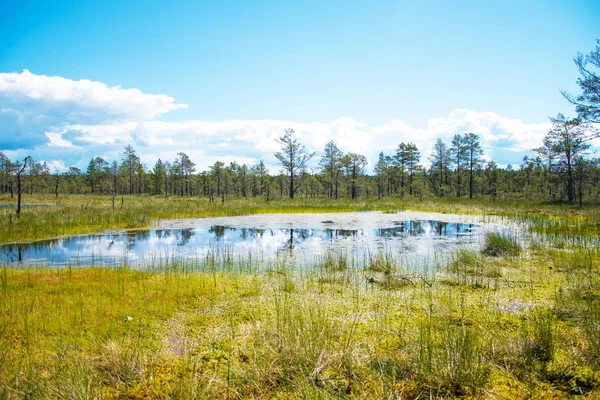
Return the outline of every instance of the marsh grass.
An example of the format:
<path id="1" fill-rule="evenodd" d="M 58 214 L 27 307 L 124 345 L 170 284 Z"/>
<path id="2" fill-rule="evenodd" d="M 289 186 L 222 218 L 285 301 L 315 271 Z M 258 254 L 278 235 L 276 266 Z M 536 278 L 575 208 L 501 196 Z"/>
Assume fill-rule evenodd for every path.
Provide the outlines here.
<path id="1" fill-rule="evenodd" d="M 381 273 L 385 275 L 389 276 L 393 274 L 396 268 L 396 260 L 392 257 L 391 253 L 383 250 L 373 253 L 369 252 L 367 257 L 368 259 L 366 271 L 377 273 Z"/>
<path id="2" fill-rule="evenodd" d="M 547 311 L 537 311 L 531 316 L 523 320 L 522 333 L 522 352 L 526 363 L 531 363 L 535 361 L 547 362 L 554 359 L 555 349 L 555 339 L 553 314 Z"/>
<path id="3" fill-rule="evenodd" d="M 576 323 L 581 327 L 582 339 L 578 347 L 583 358 L 593 365 L 600 367 L 600 254 L 597 249 L 583 248 L 575 248 L 564 250 L 549 250 L 548 255 L 555 270 L 559 271 L 565 277 L 565 281 L 558 291 L 554 308 L 555 315 L 566 321 Z"/>
<path id="4" fill-rule="evenodd" d="M 502 277 L 502 269 L 501 264 L 482 255 L 479 251 L 469 248 L 460 248 L 452 254 L 449 262 L 442 268 L 446 273 L 445 282 L 451 285 L 457 285 L 468 286 L 474 288 L 488 288 L 490 285 L 497 286 L 498 278 Z"/>
<path id="5" fill-rule="evenodd" d="M 329 274 L 337 272 L 343 272 L 348 270 L 351 265 L 351 261 L 346 251 L 327 251 L 324 255 L 318 258 L 318 268 L 324 273 Z"/>
<path id="6" fill-rule="evenodd" d="M 576 210 L 560 205 L 519 210 L 482 204 L 474 212 L 486 215 L 505 213 L 508 222 L 528 219 L 549 232 L 535 234 L 519 256 L 489 256 L 469 247 L 436 259 L 429 265 L 409 268 L 402 255 L 383 250 L 373 251 L 362 259 L 346 253 L 324 253 L 302 263 L 286 255 L 266 260 L 259 253 L 235 254 L 230 250 L 212 250 L 200 258 L 167 257 L 150 261 L 136 270 L 132 266 L 69 268 L 28 268 L 0 267 L 0 398 L 373 398 L 565 398 L 575 395 L 597 396 L 600 379 L 600 261 L 597 238 L 589 237 L 589 224 L 597 219 L 589 209 Z M 200 204 L 194 199 L 164 200 L 126 198 L 122 209 L 141 210 L 152 220 L 157 215 L 180 216 L 293 209 L 289 203 L 275 201 L 266 206 L 231 202 L 224 207 Z M 467 212 L 469 208 L 459 203 L 416 204 L 448 212 Z M 293 203 L 296 209 L 332 211 L 331 206 L 309 201 Z M 557 226 L 579 226 L 587 236 L 554 232 Z M 387 201 L 363 207 L 401 209 L 402 203 Z M 346 202 L 336 209 L 348 211 L 364 205 Z M 95 213 L 109 215 L 114 211 L 90 204 Z M 79 230 L 90 214 L 69 228 Z M 83 206 L 71 203 L 63 211 Z M 561 248 L 550 246 L 560 240 Z"/>
<path id="7" fill-rule="evenodd" d="M 496 257 L 501 256 L 509 256 L 516 257 L 522 252 L 522 248 L 516 237 L 507 236 L 509 235 L 496 232 L 486 232 L 484 239 L 484 244 L 482 249 L 482 253 L 488 256 L 492 256 Z"/>
<path id="8" fill-rule="evenodd" d="M 416 365 L 417 379 L 422 381 L 436 396 L 442 395 L 451 396 L 473 394 L 485 384 L 489 372 L 489 368 L 484 361 L 480 343 L 480 336 L 476 329 L 468 325 L 447 323 L 441 328 L 435 328 L 429 320 L 421 323 L 419 331 L 419 350 Z"/>
<path id="9" fill-rule="evenodd" d="M 547 252 L 551 260 L 552 266 L 558 270 L 563 272 L 575 270 L 593 272 L 594 268 L 600 261 L 600 254 L 598 249 L 590 248 L 576 248 L 578 249 L 560 250 L 551 250 Z"/>
<path id="10" fill-rule="evenodd" d="M 573 389 L 552 364 L 559 354 L 562 365 L 585 365 L 573 372 L 581 384 L 576 388 L 588 394 L 599 381 L 595 358 L 585 351 L 597 344 L 594 328 L 598 318 L 578 302 L 576 326 L 563 325 L 562 337 L 583 337 L 581 352 L 568 351 L 572 342 L 556 338 L 556 322 L 545 323 L 549 314 L 492 313 L 487 307 L 496 298 L 553 299 L 555 280 L 548 279 L 549 269 L 541 276 L 534 293 L 527 285 L 518 290 L 514 284 L 530 277 L 529 271 L 514 267 L 511 281 L 492 287 L 448 286 L 421 271 L 405 269 L 390 253 L 384 272 L 368 271 L 374 259 L 368 257 L 356 266 L 352 260 L 346 269 L 324 269 L 323 260 L 338 262 L 334 254 L 315 257 L 313 272 L 280 259 L 258 268 L 241 269 L 244 259 L 231 260 L 225 251 L 180 267 L 170 264 L 152 271 L 137 271 L 126 268 L 16 269 L 4 267 L 0 272 L 0 304 L 6 311 L 0 315 L 0 391 L 3 397 L 68 397 L 70 393 L 85 393 L 90 397 L 122 397 L 245 398 L 249 397 L 342 398 L 350 395 L 370 398 L 482 396 L 487 392 L 501 390 L 497 383 L 499 365 L 512 365 L 511 385 L 526 385 L 529 394 L 543 393 L 547 381 L 559 382 L 565 391 Z M 466 275 L 480 272 L 486 258 L 476 252 L 457 256 Z M 385 277 L 408 277 L 412 282 L 396 289 L 385 285 Z M 370 284 L 360 277 L 366 272 L 376 274 L 381 284 Z M 507 349 L 502 357 L 494 356 L 507 343 L 521 343 L 513 350 Z M 527 365 L 540 362 L 549 364 L 544 373 Z M 348 280 L 322 280 L 323 276 L 347 276 Z M 384 252 L 375 258 L 386 259 Z"/>
<path id="11" fill-rule="evenodd" d="M 588 301 L 582 309 L 582 313 L 581 318 L 585 340 L 586 346 L 585 350 L 588 358 L 595 366 L 600 366 L 600 299 L 597 297 Z"/>

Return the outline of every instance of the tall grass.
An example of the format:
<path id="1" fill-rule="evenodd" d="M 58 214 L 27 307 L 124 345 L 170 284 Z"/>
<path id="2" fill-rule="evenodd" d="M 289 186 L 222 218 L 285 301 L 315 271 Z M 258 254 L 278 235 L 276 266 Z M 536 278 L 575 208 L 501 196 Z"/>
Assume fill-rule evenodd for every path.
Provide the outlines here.
<path id="1" fill-rule="evenodd" d="M 511 237 L 505 234 L 494 232 L 486 232 L 484 239 L 484 244 L 482 249 L 482 253 L 489 256 L 517 256 L 521 253 L 522 249 L 521 245 L 515 237 Z"/>
<path id="2" fill-rule="evenodd" d="M 450 262 L 443 268 L 447 274 L 447 282 L 454 285 L 464 285 L 476 288 L 488 287 L 492 282 L 496 282 L 502 275 L 501 266 L 493 260 L 487 259 L 476 250 L 469 248 L 460 248 L 451 255 Z"/>
<path id="3" fill-rule="evenodd" d="M 458 285 L 449 285 L 424 271 L 405 269 L 395 254 L 380 252 L 359 260 L 350 260 L 343 254 L 322 254 L 300 269 L 282 258 L 266 261 L 253 257 L 234 259 L 226 252 L 211 254 L 203 260 L 174 260 L 152 270 L 132 270 L 128 268 L 18 269 L 3 267 L 0 273 L 0 387 L 2 397 L 67 397 L 71 393 L 84 393 L 90 397 L 171 397 L 198 398 L 288 397 L 339 398 L 351 396 L 372 398 L 480 396 L 486 393 L 510 397 L 498 383 L 498 371 L 511 366 L 510 385 L 526 385 L 531 396 L 547 392 L 547 382 L 560 383 L 555 393 L 575 388 L 587 393 L 600 382 L 597 372 L 598 302 L 590 301 L 590 282 L 586 270 L 572 269 L 561 299 L 554 296 L 566 273 L 546 267 L 546 254 L 531 253 L 541 273 L 535 274 L 509 259 L 486 258 L 476 251 L 464 249 L 448 259 L 449 263 L 438 274 L 456 277 Z M 534 304 L 557 300 L 552 313 L 532 311 L 523 315 L 508 308 L 494 312 L 495 298 L 509 303 L 515 297 Z M 499 264 L 511 274 L 484 280 L 490 263 Z M 385 285 L 386 277 L 406 278 L 412 282 L 396 288 Z M 564 324 L 558 308 L 570 309 L 574 318 Z M 572 369 L 568 373 L 557 373 L 556 360 Z M 534 278 L 535 292 L 518 283 Z M 377 283 L 366 282 L 364 276 L 373 276 Z M 538 362 L 548 366 L 541 370 L 535 366 Z"/>
<path id="4" fill-rule="evenodd" d="M 325 252 L 303 262 L 287 257 L 267 259 L 254 252 L 242 255 L 226 250 L 212 250 L 200 258 L 167 257 L 154 260 L 135 270 L 128 266 L 72 268 L 22 268 L 0 267 L 0 398 L 388 398 L 563 398 L 578 394 L 595 394 L 600 384 L 600 255 L 595 238 L 582 239 L 554 233 L 535 235 L 536 245 L 521 249 L 520 257 L 487 255 L 472 248 L 463 248 L 450 255 L 437 257 L 434 264 L 411 268 L 406 255 L 385 250 L 368 253 L 363 259 L 350 253 Z M 540 212 L 560 213 L 557 219 L 573 222 L 575 210 L 551 207 Z M 466 212 L 465 206 L 449 202 L 438 205 L 438 210 Z M 178 215 L 194 214 L 195 200 L 185 200 Z M 142 198 L 137 206 L 152 211 L 154 199 Z M 249 211 L 240 205 L 238 210 L 226 204 L 223 213 Z M 126 198 L 123 207 L 134 209 L 134 198 Z M 290 205 L 282 200 L 265 211 Z M 563 247 L 549 247 L 561 238 Z M 309 200 L 305 204 L 316 209 L 319 205 Z M 378 205 L 400 207 L 392 201 Z M 527 218 L 546 218 L 532 212 Z M 216 213 L 220 204 L 206 209 Z M 481 213 L 494 211 L 483 207 Z"/>
<path id="5" fill-rule="evenodd" d="M 419 351 L 416 364 L 416 374 L 418 380 L 422 380 L 426 385 L 436 396 L 443 395 L 463 395 L 475 392 L 485 384 L 489 368 L 484 361 L 480 343 L 480 338 L 477 330 L 467 325 L 447 323 L 441 329 L 434 327 L 430 321 L 426 321 L 420 326 L 419 343 Z"/>
<path id="6" fill-rule="evenodd" d="M 548 312 L 537 312 L 531 317 L 523 321 L 522 336 L 523 355 L 527 363 L 535 361 L 547 362 L 553 360 L 555 352 L 555 339 L 553 315 Z"/>

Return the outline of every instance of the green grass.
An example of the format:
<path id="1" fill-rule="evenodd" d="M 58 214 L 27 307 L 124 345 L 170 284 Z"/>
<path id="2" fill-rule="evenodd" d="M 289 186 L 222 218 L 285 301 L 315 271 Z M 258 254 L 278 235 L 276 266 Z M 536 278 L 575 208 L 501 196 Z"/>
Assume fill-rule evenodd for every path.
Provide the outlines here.
<path id="1" fill-rule="evenodd" d="M 593 262 L 591 270 L 579 267 L 555 269 L 548 264 L 562 253 L 587 252 L 584 248 L 556 250 L 525 249 L 520 257 L 487 257 L 470 250 L 459 251 L 436 271 L 406 270 L 394 255 L 381 253 L 357 261 L 336 253 L 317 256 L 311 265 L 298 268 L 280 259 L 270 262 L 230 258 L 225 254 L 178 265 L 176 261 L 150 271 L 137 271 L 126 268 L 0 269 L 0 398 L 90 397 L 95 398 L 414 398 L 444 397 L 499 398 L 560 398 L 582 393 L 595 393 L 600 382 L 599 353 L 600 293 L 599 264 Z M 405 284 L 387 285 L 385 279 L 395 279 Z M 489 275 L 490 264 L 502 274 Z M 374 277 L 377 283 L 369 283 L 364 277 Z"/>
<path id="2" fill-rule="evenodd" d="M 504 234 L 495 232 L 487 232 L 484 239 L 484 243 L 482 251 L 485 255 L 492 256 L 517 256 L 522 252 L 522 247 L 516 238 L 508 236 Z"/>
<path id="3" fill-rule="evenodd" d="M 525 204 L 519 209 L 488 203 L 425 202 L 412 204 L 395 200 L 364 202 L 279 199 L 273 202 L 236 200 L 223 205 L 192 198 L 128 197 L 113 210 L 108 198 L 96 197 L 87 205 L 74 196 L 56 207 L 27 208 L 19 220 L 4 209 L 0 217 L 13 220 L 13 227 L 0 224 L 0 236 L 6 242 L 103 230 L 107 228 L 148 226 L 153 219 L 269 212 L 324 212 L 380 209 L 386 211 L 406 209 L 498 216 L 510 224 L 528 223 L 535 229 L 522 249 L 513 238 L 489 235 L 488 252 L 465 248 L 420 269 L 407 268 L 401 254 L 378 250 L 361 259 L 349 253 L 322 253 L 303 266 L 283 257 L 269 262 L 251 254 L 246 257 L 212 253 L 199 260 L 168 260 L 142 271 L 127 268 L 30 268 L 0 267 L 0 398 L 324 398 L 495 398 L 504 399 L 597 397 L 600 383 L 600 254 L 597 237 L 590 228 L 599 218 L 594 208 Z"/>

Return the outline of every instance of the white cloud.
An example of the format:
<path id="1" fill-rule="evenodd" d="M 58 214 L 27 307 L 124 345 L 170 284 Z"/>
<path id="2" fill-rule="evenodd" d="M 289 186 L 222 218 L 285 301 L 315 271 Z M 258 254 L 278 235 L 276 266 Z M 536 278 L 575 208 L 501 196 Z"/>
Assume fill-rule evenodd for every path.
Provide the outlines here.
<path id="1" fill-rule="evenodd" d="M 45 132 L 54 131 L 65 126 L 81 124 L 90 125 L 111 121 L 135 120 L 133 121 L 151 120 L 177 108 L 187 108 L 186 104 L 177 104 L 172 97 L 162 94 L 146 94 L 137 89 L 125 89 L 119 86 L 110 87 L 101 82 L 86 80 L 76 81 L 57 76 L 36 75 L 27 70 L 20 73 L 0 73 L 0 124 L 4 131 L 0 138 L 0 148 L 11 149 L 26 148 L 47 143 L 51 139 Z"/>
<path id="2" fill-rule="evenodd" d="M 66 103 L 73 106 L 67 114 L 79 114 L 85 116 L 86 112 L 99 113 L 106 118 L 151 119 L 178 108 L 187 108 L 186 104 L 176 104 L 172 97 L 162 94 L 146 94 L 137 89 L 125 89 L 118 85 L 110 87 L 103 83 L 85 79 L 76 81 L 57 76 L 36 75 L 27 70 L 20 73 L 0 73 L 0 93 L 23 100 L 28 99 L 37 103 L 43 103 L 51 110 Z"/>
<path id="3" fill-rule="evenodd" d="M 307 123 L 278 120 L 251 120 L 209 121 L 193 120 L 177 122 L 154 121 L 111 123 L 96 125 L 77 125 L 65 127 L 60 139 L 81 146 L 91 146 L 100 145 L 120 148 L 128 144 L 133 145 L 144 160 L 153 164 L 160 156 L 163 160 L 174 158 L 178 151 L 186 152 L 202 170 L 218 160 L 236 161 L 240 163 L 251 163 L 262 158 L 273 167 L 276 163 L 274 153 L 280 149 L 277 140 L 286 128 L 293 128 L 302 143 L 306 145 L 308 151 L 315 151 L 318 158 L 328 140 L 333 140 L 345 152 L 355 152 L 367 156 L 371 167 L 376 163 L 379 151 L 392 155 L 400 142 L 414 142 L 421 151 L 421 161 L 426 163 L 433 144 L 438 137 L 449 143 L 453 135 L 471 132 L 479 134 L 484 148 L 494 159 L 499 158 L 502 163 L 519 163 L 523 152 L 539 146 L 549 124 L 527 124 L 518 120 L 505 118 L 490 112 L 478 112 L 467 110 L 455 110 L 448 117 L 429 120 L 425 129 L 420 129 L 396 120 L 382 125 L 370 126 L 360 123 L 349 117 L 343 117 L 327 123 Z"/>
<path id="4" fill-rule="evenodd" d="M 228 162 L 251 163 L 263 158 L 273 170 L 277 170 L 274 153 L 279 150 L 278 139 L 286 128 L 293 128 L 309 151 L 316 151 L 318 159 L 327 141 L 334 140 L 343 151 L 365 154 L 372 169 L 380 151 L 392 155 L 400 142 L 414 142 L 421 151 L 421 161 L 426 163 L 433 144 L 438 137 L 449 142 L 453 135 L 471 132 L 479 134 L 484 148 L 488 155 L 502 164 L 519 163 L 523 153 L 539 146 L 549 127 L 547 122 L 530 124 L 493 113 L 461 109 L 454 110 L 448 116 L 429 119 L 423 129 L 406 124 L 398 119 L 379 125 L 371 126 L 347 116 L 328 122 L 303 122 L 279 120 L 247 120 L 207 121 L 201 120 L 163 121 L 157 118 L 171 110 L 188 107 L 163 94 L 146 94 L 137 89 L 126 89 L 88 80 L 75 81 L 61 77 L 36 75 L 26 70 L 21 73 L 0 73 L 0 125 L 4 130 L 0 138 L 0 148 L 17 157 L 27 153 L 39 160 L 62 160 L 67 165 L 85 166 L 92 156 L 103 156 L 109 160 L 120 159 L 124 146 L 132 144 L 147 165 L 152 165 L 158 158 L 173 160 L 178 152 L 186 152 L 201 170 L 219 160 Z"/>
<path id="5" fill-rule="evenodd" d="M 490 150 L 502 143 L 505 150 L 516 152 L 528 151 L 541 145 L 543 138 L 550 127 L 550 122 L 527 124 L 518 119 L 510 119 L 491 112 L 479 112 L 462 109 L 456 109 L 446 118 L 436 118 L 428 120 L 428 130 L 433 133 L 437 132 L 441 136 L 450 137 L 456 133 L 471 132 L 479 134 L 485 147 Z"/>
<path id="6" fill-rule="evenodd" d="M 62 134 L 57 132 L 46 132 L 46 136 L 48 137 L 49 141 L 50 142 L 46 145 L 49 147 L 73 147 L 72 143 L 62 138 Z"/>
<path id="7" fill-rule="evenodd" d="M 62 160 L 51 160 L 47 162 L 48 167 L 51 173 L 53 173 L 57 171 L 60 172 L 64 172 L 68 170 L 68 168 L 64 163 Z"/>

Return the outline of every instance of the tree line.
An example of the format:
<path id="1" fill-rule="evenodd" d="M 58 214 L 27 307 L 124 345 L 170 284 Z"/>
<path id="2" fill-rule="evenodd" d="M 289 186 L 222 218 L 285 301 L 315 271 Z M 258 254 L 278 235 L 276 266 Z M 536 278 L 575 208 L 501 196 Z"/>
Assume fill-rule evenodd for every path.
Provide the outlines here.
<path id="1" fill-rule="evenodd" d="M 523 158 L 521 164 L 502 168 L 493 160 L 485 159 L 479 134 L 471 132 L 455 135 L 449 143 L 437 138 L 430 153 L 424 156 L 414 143 L 402 141 L 391 155 L 381 152 L 370 174 L 366 172 L 367 160 L 363 154 L 345 153 L 332 140 L 326 144 L 315 168 L 308 165 L 314 154 L 307 151 L 292 129 L 286 129 L 278 141 L 282 150 L 274 154 L 282 168 L 278 174 L 270 174 L 263 160 L 250 165 L 217 161 L 205 171 L 197 171 L 195 163 L 182 151 L 172 160 L 159 160 L 151 167 L 143 163 L 133 147 L 126 146 L 119 160 L 106 160 L 99 156 L 91 159 L 85 171 L 72 166 L 66 172 L 52 171 L 45 162 L 37 162 L 29 157 L 23 160 L 11 160 L 0 151 L 0 195 L 13 197 L 21 194 L 89 194 L 180 196 L 199 196 L 222 202 L 231 197 L 263 197 L 267 200 L 277 197 L 325 197 L 333 199 L 346 198 L 350 199 L 396 197 L 421 199 L 425 197 L 515 199 L 579 202 L 600 200 L 600 159 L 590 152 L 590 141 L 600 136 L 596 126 L 600 121 L 600 40 L 593 51 L 586 55 L 578 54 L 574 60 L 581 75 L 577 82 L 582 90 L 578 95 L 562 94 L 576 106 L 577 117 L 569 118 L 562 114 L 550 119 L 551 127 L 540 146 Z"/>

